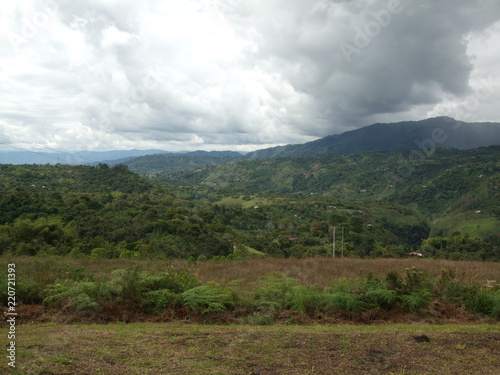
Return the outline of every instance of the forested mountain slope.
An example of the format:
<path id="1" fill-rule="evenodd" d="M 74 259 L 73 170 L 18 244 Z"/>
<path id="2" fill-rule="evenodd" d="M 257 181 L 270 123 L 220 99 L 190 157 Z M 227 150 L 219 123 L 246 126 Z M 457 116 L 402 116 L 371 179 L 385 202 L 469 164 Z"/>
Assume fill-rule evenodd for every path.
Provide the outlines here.
<path id="1" fill-rule="evenodd" d="M 152 174 L 160 172 L 171 173 L 180 171 L 193 170 L 209 166 L 229 163 L 235 161 L 241 160 L 244 158 L 242 154 L 235 152 L 207 152 L 199 151 L 182 154 L 154 154 L 132 159 L 124 163 L 133 171 L 145 175 Z"/>
<path id="2" fill-rule="evenodd" d="M 475 214 L 474 218 L 481 217 L 488 222 L 483 235 L 495 233 L 498 231 L 493 224 L 500 213 L 499 205 L 500 169 L 499 164 L 500 146 L 469 150 L 437 149 L 427 156 L 416 150 L 375 151 L 349 155 L 303 158 L 279 158 L 245 161 L 211 167 L 194 171 L 167 175 L 157 175 L 156 179 L 172 183 L 193 184 L 202 184 L 213 187 L 238 189 L 270 194 L 285 194 L 295 196 L 321 195 L 327 197 L 348 200 L 384 200 L 412 206 L 428 216 L 434 218 L 466 212 Z"/>
<path id="3" fill-rule="evenodd" d="M 0 248 L 2 253 L 30 255 L 43 254 L 102 257 L 227 257 L 263 253 L 275 256 L 331 256 L 333 228 L 338 228 L 336 241 L 339 249 L 342 234 L 342 248 L 348 256 L 374 257 L 379 256 L 403 256 L 422 245 L 429 256 L 487 259 L 498 259 L 498 245 L 490 232 L 497 229 L 498 203 L 498 148 L 465 151 L 439 150 L 433 158 L 413 166 L 415 171 L 393 184 L 386 179 L 379 180 L 380 169 L 398 166 L 399 154 L 392 152 L 380 152 L 338 157 L 318 158 L 286 158 L 225 164 L 194 172 L 161 177 L 177 183 L 168 185 L 151 182 L 130 171 L 123 165 L 112 167 L 102 164 L 95 167 L 62 165 L 0 165 Z M 462 234 L 453 233 L 456 224 L 465 222 L 456 215 L 469 215 L 474 212 L 475 225 L 485 229 L 478 240 L 469 227 L 465 227 Z M 446 239 L 426 239 L 433 230 L 436 236 L 454 236 Z M 432 199 L 440 201 L 439 213 L 435 213 Z M 195 181 L 202 184 L 186 184 Z"/>
<path id="4" fill-rule="evenodd" d="M 437 117 L 418 121 L 409 121 L 394 123 L 378 123 L 341 134 L 333 135 L 303 144 L 282 146 L 260 150 L 247 154 L 245 158 L 254 159 L 261 159 L 275 157 L 295 157 L 318 156 L 348 154 L 374 150 L 414 149 L 418 148 L 426 150 L 435 147 L 447 147 L 461 149 L 469 149 L 500 144 L 500 123 L 469 123 L 458 121 L 448 117 Z"/>

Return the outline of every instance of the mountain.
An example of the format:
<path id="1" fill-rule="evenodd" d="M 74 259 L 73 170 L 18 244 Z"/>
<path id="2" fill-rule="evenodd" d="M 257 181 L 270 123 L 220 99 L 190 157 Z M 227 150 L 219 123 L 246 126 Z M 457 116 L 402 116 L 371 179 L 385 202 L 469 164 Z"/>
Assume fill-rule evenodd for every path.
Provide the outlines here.
<path id="1" fill-rule="evenodd" d="M 241 153 L 231 151 L 196 151 L 180 154 L 161 154 L 147 155 L 123 162 L 133 171 L 145 175 L 160 173 L 173 173 L 181 171 L 195 170 L 197 169 L 215 165 L 224 164 L 244 159 Z"/>
<path id="2" fill-rule="evenodd" d="M 159 150 L 139 150 L 133 149 L 131 150 L 93 151 L 59 152 L 25 151 L 0 151 L 0 164 L 60 164 L 83 165 L 96 165 L 99 163 L 107 163 L 111 165 L 118 164 L 117 161 L 122 162 L 137 157 L 150 154 L 167 153 L 167 151 Z"/>
<path id="3" fill-rule="evenodd" d="M 379 123 L 337 135 L 333 135 L 304 144 L 281 146 L 256 151 L 246 154 L 247 159 L 262 159 L 276 157 L 295 157 L 318 156 L 348 154 L 374 150 L 409 149 L 420 149 L 424 151 L 439 147 L 448 147 L 460 149 L 469 149 L 500 144 L 500 123 L 469 123 L 455 120 L 449 117 L 438 117 L 417 121 L 409 121 L 394 123 Z"/>

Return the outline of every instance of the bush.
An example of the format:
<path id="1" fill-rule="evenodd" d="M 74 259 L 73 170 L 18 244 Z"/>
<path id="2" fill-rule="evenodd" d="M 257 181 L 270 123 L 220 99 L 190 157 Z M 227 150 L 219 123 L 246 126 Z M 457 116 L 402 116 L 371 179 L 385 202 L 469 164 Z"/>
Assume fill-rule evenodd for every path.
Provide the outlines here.
<path id="1" fill-rule="evenodd" d="M 291 308 L 294 304 L 293 300 L 295 291 L 294 290 L 297 285 L 296 281 L 293 279 L 288 277 L 282 273 L 273 273 L 268 275 L 265 275 L 258 280 L 256 284 L 256 288 L 254 294 L 257 309 L 263 311 L 273 311 Z"/>
<path id="2" fill-rule="evenodd" d="M 167 307 L 172 306 L 177 304 L 179 297 L 179 295 L 168 289 L 161 289 L 150 291 L 145 293 L 143 298 L 141 302 L 141 310 L 147 313 L 161 314 Z"/>
<path id="3" fill-rule="evenodd" d="M 339 278 L 339 279 L 332 281 L 329 285 L 327 289 L 327 291 L 331 293 L 340 292 L 349 292 L 357 287 L 359 283 L 359 280 L 350 280 L 346 278 Z"/>
<path id="4" fill-rule="evenodd" d="M 406 295 L 401 296 L 402 306 L 405 310 L 413 312 L 425 307 L 430 303 L 432 296 L 431 292 L 425 289 L 420 290 Z"/>
<path id="5" fill-rule="evenodd" d="M 77 312 L 82 312 L 88 310 L 93 310 L 100 305 L 101 302 L 111 300 L 111 292 L 108 283 L 104 283 L 89 281 L 82 282 L 72 281 L 65 281 L 65 282 L 53 284 L 43 292 L 47 294 L 47 297 L 43 300 L 43 304 L 53 307 L 69 308 Z"/>
<path id="6" fill-rule="evenodd" d="M 411 294 L 416 293 L 423 289 L 429 290 L 432 288 L 432 284 L 428 276 L 425 272 L 414 267 L 410 269 L 406 269 L 405 281 L 402 286 L 402 294 Z"/>
<path id="7" fill-rule="evenodd" d="M 303 311 L 308 313 L 312 313 L 325 310 L 327 303 L 327 294 L 322 291 L 316 287 L 312 286 L 303 286 L 299 285 L 299 286 L 294 287 L 290 307 L 292 310 Z"/>
<path id="8" fill-rule="evenodd" d="M 172 267 L 162 274 L 155 276 L 157 275 L 142 274 L 140 278 L 141 280 L 141 288 L 147 291 L 165 289 L 170 290 L 175 293 L 180 293 L 200 285 L 200 283 L 196 276 L 185 270 L 177 270 Z"/>
<path id="9" fill-rule="evenodd" d="M 206 285 L 204 286 L 199 286 L 188 290 L 182 293 L 182 297 L 184 304 L 188 309 L 202 314 L 223 312 L 228 310 L 230 308 L 234 307 L 235 301 L 234 292 L 229 289 L 220 287 L 219 285 Z"/>
<path id="10" fill-rule="evenodd" d="M 111 251 L 105 248 L 95 248 L 91 250 L 91 258 L 98 259 L 106 259 L 111 258 Z"/>
<path id="11" fill-rule="evenodd" d="M 342 311 L 347 312 L 356 312 L 359 308 L 361 304 L 359 299 L 357 295 L 351 293 L 340 291 L 342 292 L 335 292 L 327 296 L 326 306 L 333 309 Z"/>
<path id="12" fill-rule="evenodd" d="M 500 319 L 500 293 L 493 293 L 481 290 L 478 290 L 476 294 L 470 299 L 465 302 L 465 307 L 474 313 L 488 315 L 495 319 Z"/>
<path id="13" fill-rule="evenodd" d="M 367 303 L 369 308 L 376 308 L 381 307 L 379 308 L 387 309 L 394 305 L 397 299 L 396 291 L 380 288 L 372 289 L 364 293 L 363 298 L 366 303 Z"/>
<path id="14" fill-rule="evenodd" d="M 140 259 L 141 255 L 141 253 L 137 251 L 133 251 L 126 249 L 124 249 L 120 251 L 119 258 L 122 259 Z"/>
<path id="15" fill-rule="evenodd" d="M 16 282 L 15 286 L 16 296 L 16 304 L 38 304 L 42 303 L 43 299 L 43 288 L 40 283 L 28 282 L 21 280 Z M 0 290 L 4 293 L 1 293 L 0 305 L 4 306 L 8 306 L 8 281 L 6 277 L 5 280 L 0 281 Z"/>

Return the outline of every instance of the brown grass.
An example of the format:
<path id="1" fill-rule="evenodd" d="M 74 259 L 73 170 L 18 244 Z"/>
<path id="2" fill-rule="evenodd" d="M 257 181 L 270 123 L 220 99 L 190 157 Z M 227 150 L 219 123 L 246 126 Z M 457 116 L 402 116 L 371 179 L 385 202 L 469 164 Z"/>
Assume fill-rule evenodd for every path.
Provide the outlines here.
<path id="1" fill-rule="evenodd" d="M 134 374 L 246 374 L 260 375 L 291 374 L 440 374 L 445 375 L 466 374 L 495 375 L 500 365 L 498 354 L 500 350 L 499 327 L 492 325 L 433 325 L 333 326 L 282 326 L 262 327 L 240 326 L 220 326 L 189 324 L 134 323 L 130 324 L 88 325 L 71 325 L 51 324 L 19 326 L 20 338 L 17 344 L 17 369 L 8 373 L 17 375 L 64 374 L 107 374 L 111 375 Z M 428 341 L 418 341 L 415 337 L 427 336 Z"/>
<path id="2" fill-rule="evenodd" d="M 202 283 L 213 282 L 225 283 L 232 280 L 241 280 L 241 286 L 245 288 L 264 275 L 275 272 L 281 272 L 297 280 L 301 283 L 320 286 L 327 286 L 333 279 L 344 278 L 352 279 L 359 278 L 365 278 L 371 273 L 375 276 L 383 277 L 391 271 L 395 271 L 403 275 L 407 268 L 415 267 L 423 270 L 432 277 L 439 276 L 442 269 L 454 270 L 457 276 L 465 283 L 477 282 L 484 286 L 489 279 L 500 283 L 500 263 L 496 262 L 466 261 L 458 261 L 438 259 L 389 259 L 323 258 L 283 259 L 265 258 L 234 261 L 222 261 L 218 262 L 208 261 L 201 262 L 191 265 L 183 260 L 139 260 L 119 259 L 99 260 L 87 258 L 79 259 L 60 257 L 15 257 L 1 256 L 0 261 L 0 275 L 6 275 L 8 263 L 16 263 L 18 281 L 35 282 L 44 285 L 52 283 L 59 277 L 63 278 L 72 273 L 77 269 L 83 267 L 85 273 L 97 275 L 101 274 L 108 275 L 114 270 L 138 266 L 141 271 L 162 272 L 173 266 L 182 269 L 187 269 L 196 274 Z"/>

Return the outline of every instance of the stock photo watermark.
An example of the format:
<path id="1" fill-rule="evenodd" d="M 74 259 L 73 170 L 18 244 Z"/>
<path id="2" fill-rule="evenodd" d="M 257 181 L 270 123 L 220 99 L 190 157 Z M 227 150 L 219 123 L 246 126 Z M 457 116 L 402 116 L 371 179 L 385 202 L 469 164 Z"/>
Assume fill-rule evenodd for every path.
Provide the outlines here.
<path id="1" fill-rule="evenodd" d="M 16 267 L 15 263 L 11 263 L 7 265 L 7 312 L 5 313 L 6 321 L 8 325 L 7 340 L 7 366 L 15 368 L 16 366 L 16 319 L 17 315 L 16 308 Z"/>
<path id="2" fill-rule="evenodd" d="M 98 128 L 104 131 L 112 130 L 114 118 L 117 117 L 124 119 L 130 116 L 137 109 L 140 104 L 145 103 L 148 93 L 158 88 L 163 79 L 159 68 L 155 68 L 153 69 L 149 69 L 143 76 L 140 83 L 128 90 L 128 91 L 123 99 L 115 99 L 110 104 L 110 115 L 107 114 L 98 120 L 99 121 Z"/>
<path id="3" fill-rule="evenodd" d="M 430 137 L 423 139 L 415 139 L 414 144 L 419 149 L 413 152 L 406 158 L 400 155 L 398 163 L 398 167 L 396 172 L 386 174 L 388 183 L 392 185 L 396 183 L 401 182 L 406 178 L 410 177 L 415 171 L 417 166 L 427 158 L 433 155 L 437 147 L 441 144 L 445 143 L 449 138 L 449 134 L 442 128 L 436 127 L 431 132 Z M 482 76 L 472 93 L 466 98 L 460 108 L 463 112 L 461 117 L 465 119 L 471 118 L 474 113 L 478 110 L 481 103 L 489 99 L 494 92 L 493 79 L 490 77 L 487 79 Z M 450 129 L 453 131 L 458 129 L 462 126 L 463 122 L 450 119 L 453 124 Z"/>
<path id="4" fill-rule="evenodd" d="M 69 0 L 45 0 L 43 3 L 43 7 L 32 14 L 23 16 L 18 30 L 12 31 L 7 34 L 7 37 L 13 49 L 17 52 L 22 48 L 30 44 L 28 43 L 39 34 L 40 30 L 45 28 L 49 25 L 50 21 L 56 17 L 56 14 L 59 10 L 61 5 L 67 4 Z"/>
<path id="5" fill-rule="evenodd" d="M 354 26 L 355 35 L 350 43 L 345 41 L 341 42 L 339 46 L 345 59 L 349 63 L 351 63 L 353 59 L 353 55 L 357 56 L 361 54 L 362 50 L 366 48 L 371 44 L 372 40 L 379 36 L 383 29 L 389 25 L 394 15 L 400 14 L 403 10 L 403 6 L 399 0 L 390 0 L 385 7 L 376 11 L 367 11 L 367 17 L 368 19 L 362 27 Z"/>

